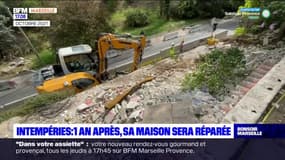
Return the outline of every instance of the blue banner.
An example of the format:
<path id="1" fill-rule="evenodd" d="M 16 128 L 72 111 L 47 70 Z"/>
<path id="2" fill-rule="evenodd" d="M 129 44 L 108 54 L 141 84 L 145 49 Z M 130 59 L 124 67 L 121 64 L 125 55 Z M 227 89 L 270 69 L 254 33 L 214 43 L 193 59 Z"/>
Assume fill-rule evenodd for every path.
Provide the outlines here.
<path id="1" fill-rule="evenodd" d="M 234 124 L 234 138 L 285 138 L 285 124 Z"/>

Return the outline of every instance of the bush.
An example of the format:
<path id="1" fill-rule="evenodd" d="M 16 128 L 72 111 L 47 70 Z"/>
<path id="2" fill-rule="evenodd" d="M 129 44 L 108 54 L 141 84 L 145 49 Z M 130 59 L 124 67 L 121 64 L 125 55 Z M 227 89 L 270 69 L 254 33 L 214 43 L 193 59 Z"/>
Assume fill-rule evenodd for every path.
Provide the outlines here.
<path id="1" fill-rule="evenodd" d="M 246 34 L 246 28 L 244 27 L 239 27 L 235 29 L 235 35 L 237 36 L 241 36 L 245 34 Z"/>
<path id="2" fill-rule="evenodd" d="M 46 50 L 41 51 L 39 55 L 39 56 L 41 60 L 41 63 L 37 58 L 36 56 L 33 60 L 33 63 L 31 68 L 36 69 L 43 67 L 47 65 L 48 65 L 56 63 L 56 55 L 50 50 L 44 49 Z"/>
<path id="3" fill-rule="evenodd" d="M 115 11 L 117 6 L 118 6 L 118 2 L 120 1 L 114 0 L 103 0 L 105 1 L 101 1 L 105 3 L 106 7 L 110 12 L 114 12 Z"/>
<path id="4" fill-rule="evenodd" d="M 239 78 L 243 77 L 245 70 L 245 58 L 241 51 L 236 48 L 228 49 L 225 54 L 219 50 L 215 50 L 208 54 L 202 57 L 199 63 L 195 72 L 187 75 L 186 76 L 182 84 L 184 90 L 192 90 L 196 88 L 200 89 L 206 87 L 208 88 L 209 92 L 215 96 L 218 95 L 224 94 L 226 90 L 225 84 L 231 82 L 235 82 Z"/>
<path id="5" fill-rule="evenodd" d="M 142 10 L 133 10 L 129 11 L 126 15 L 126 19 L 125 23 L 127 26 L 128 27 L 142 27 L 148 25 L 150 23 L 147 12 Z"/>
<path id="6" fill-rule="evenodd" d="M 54 51 L 60 48 L 67 46 L 73 46 L 79 44 L 89 44 L 95 52 L 97 49 L 97 41 L 100 36 L 100 33 L 112 33 L 113 30 L 109 23 L 109 19 L 110 13 L 106 7 L 108 7 L 108 5 L 100 3 L 95 3 L 92 1 L 60 1 L 63 3 L 58 3 L 57 7 L 60 12 L 57 13 L 56 18 L 53 19 L 53 25 L 46 31 L 48 31 L 47 35 L 51 44 L 51 46 Z"/>
<path id="7" fill-rule="evenodd" d="M 126 4 L 129 4 L 127 5 L 132 4 L 136 1 L 134 0 L 125 0 Z"/>
<path id="8" fill-rule="evenodd" d="M 213 17 L 220 18 L 224 17 L 224 12 L 223 5 L 224 5 L 221 1 L 217 0 L 199 1 L 192 0 L 189 0 L 185 1 L 180 1 L 178 5 L 176 6 L 172 6 L 170 9 L 171 17 L 175 19 L 189 19 L 198 17 L 203 18 L 209 18 Z"/>
<path id="9" fill-rule="evenodd" d="M 186 1 L 182 1 L 178 6 L 171 6 L 170 9 L 170 16 L 174 19 L 189 19 L 198 17 L 198 13 L 197 11 L 191 3 Z"/>
<path id="10" fill-rule="evenodd" d="M 174 6 L 170 7 L 170 14 L 171 18 L 176 19 L 189 19 L 198 17 L 198 14 L 196 10 L 195 9 L 191 9 L 186 6 Z"/>
<path id="11" fill-rule="evenodd" d="M 261 29 L 259 26 L 260 25 L 253 25 L 249 28 L 248 32 L 253 33 L 251 34 L 256 34 L 260 33 Z"/>
<path id="12" fill-rule="evenodd" d="M 225 15 L 225 11 L 224 13 L 223 5 L 222 1 L 216 0 L 209 0 L 205 2 L 199 1 L 199 3 L 197 5 L 197 10 L 199 14 L 199 17 L 204 18 L 212 18 L 210 17 L 223 18 Z"/>
<path id="13" fill-rule="evenodd" d="M 239 6 L 243 5 L 244 4 L 244 0 L 227 0 L 229 1 L 225 1 L 223 4 L 223 9 L 227 12 L 236 12 L 238 10 Z"/>
<path id="14" fill-rule="evenodd" d="M 284 21 L 285 21 L 285 2 L 278 1 L 275 1 L 271 2 L 268 6 L 269 11 L 270 9 L 271 15 L 268 19 L 265 19 L 265 20 L 267 23 L 269 25 L 273 23 L 279 23 L 279 24 Z"/>

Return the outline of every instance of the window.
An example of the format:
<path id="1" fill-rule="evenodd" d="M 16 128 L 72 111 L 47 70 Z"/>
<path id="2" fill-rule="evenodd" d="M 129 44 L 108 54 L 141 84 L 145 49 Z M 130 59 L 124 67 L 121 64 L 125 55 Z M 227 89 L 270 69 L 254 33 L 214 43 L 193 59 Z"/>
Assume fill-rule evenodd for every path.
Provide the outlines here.
<path id="1" fill-rule="evenodd" d="M 72 81 L 72 85 L 78 88 L 79 89 L 85 89 L 91 86 L 95 81 L 91 79 L 86 78 L 82 78 L 80 79 L 74 80 Z"/>
<path id="2" fill-rule="evenodd" d="M 70 72 L 79 72 L 92 71 L 96 69 L 96 65 L 94 59 L 93 59 L 91 54 L 79 54 L 77 55 L 73 55 L 64 57 L 64 60 L 66 64 L 67 68 Z"/>

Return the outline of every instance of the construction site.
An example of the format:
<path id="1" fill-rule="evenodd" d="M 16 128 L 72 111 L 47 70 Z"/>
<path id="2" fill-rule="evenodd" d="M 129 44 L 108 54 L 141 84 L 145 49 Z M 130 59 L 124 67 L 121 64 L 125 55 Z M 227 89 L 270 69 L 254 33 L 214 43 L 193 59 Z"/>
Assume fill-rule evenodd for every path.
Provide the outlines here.
<path id="1" fill-rule="evenodd" d="M 205 36 L 196 40 L 191 40 L 184 43 L 184 52 L 180 54 L 177 60 L 168 57 L 169 48 L 162 50 L 156 55 L 145 58 L 138 70 L 127 74 L 120 75 L 97 86 L 93 87 L 57 103 L 43 107 L 35 113 L 22 117 L 15 117 L 7 121 L 1 122 L 1 137 L 11 136 L 12 132 L 12 125 L 15 123 L 44 123 L 48 124 L 59 123 L 93 123 L 97 124 L 106 123 L 187 123 L 262 123 L 283 123 L 285 118 L 284 105 L 284 80 L 285 62 L 284 55 L 285 53 L 284 42 L 281 42 L 277 45 L 268 45 L 257 47 L 253 45 L 243 45 L 229 35 L 228 31 L 224 30 L 217 30 L 217 37 L 220 41 L 213 46 L 205 43 L 210 36 L 210 32 Z M 246 58 L 246 64 L 248 72 L 246 76 L 235 84 L 230 84 L 230 90 L 225 94 L 219 97 L 214 97 L 206 90 L 197 89 L 190 91 L 183 91 L 182 83 L 186 74 L 194 72 L 201 56 L 208 54 L 213 50 L 226 50 L 233 47 L 241 48 Z M 132 66 L 127 63 L 115 69 L 118 70 Z M 176 44 L 177 50 L 180 44 Z"/>
<path id="2" fill-rule="evenodd" d="M 59 66 L 47 67 L 34 71 L 29 71 L 24 75 L 18 75 L 8 80 L 18 83 L 18 87 L 22 86 L 17 92 L 5 91 L 0 94 L 1 100 L 1 112 L 8 108 L 18 106 L 22 103 L 47 92 L 52 92 L 69 88 L 75 88 L 77 93 L 61 101 L 43 106 L 24 116 L 16 116 L 1 122 L 0 127 L 0 137 L 12 137 L 13 129 L 13 124 L 23 123 L 50 124 L 60 123 L 77 124 L 83 123 L 104 124 L 112 124 L 159 123 L 172 124 L 187 123 L 191 124 L 200 123 L 285 123 L 285 41 L 284 36 L 279 39 L 281 29 L 270 30 L 255 34 L 248 34 L 244 36 L 236 36 L 234 32 L 240 26 L 240 17 L 229 17 L 218 20 L 217 27 L 213 30 L 209 19 L 194 25 L 185 26 L 170 32 L 166 32 L 153 36 L 145 36 L 142 32 L 139 36 L 108 34 L 104 33 L 98 40 L 98 49 L 99 55 L 97 60 L 84 62 L 83 68 L 79 64 L 67 64 L 77 59 L 76 54 L 84 55 L 93 49 L 87 45 L 79 45 L 75 48 L 62 48 L 58 50 Z M 29 88 L 34 80 L 32 76 L 37 78 L 36 87 Z M 216 64 L 228 66 L 224 71 L 220 70 Z M 232 59 L 223 59 L 224 55 L 232 55 Z M 88 79 L 82 83 L 76 79 Z M 241 58 L 239 62 L 235 62 L 235 58 Z M 217 75 L 213 79 L 207 80 L 213 75 Z M 67 53 L 68 50 L 74 50 L 74 53 Z M 205 66 L 211 71 L 203 70 Z M 217 55 L 212 60 L 211 55 Z M 199 71 L 204 74 L 199 77 Z M 18 61 L 12 65 L 17 66 Z M 84 54 L 78 53 L 84 50 Z M 59 77 L 54 78 L 56 73 Z M 106 58 L 107 54 L 111 55 Z M 108 50 L 112 50 L 111 54 Z"/>

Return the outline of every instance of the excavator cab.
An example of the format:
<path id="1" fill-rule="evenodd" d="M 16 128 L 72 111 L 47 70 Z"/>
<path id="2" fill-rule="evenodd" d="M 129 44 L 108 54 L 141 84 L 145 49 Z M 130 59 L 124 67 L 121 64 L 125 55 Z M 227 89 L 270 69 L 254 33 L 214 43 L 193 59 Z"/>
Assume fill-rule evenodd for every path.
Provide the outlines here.
<path id="1" fill-rule="evenodd" d="M 84 44 L 80 45 L 67 47 L 59 49 L 57 53 L 57 64 L 47 67 L 43 68 L 34 75 L 34 80 L 36 88 L 39 93 L 52 92 L 62 90 L 68 88 L 73 88 L 76 92 L 80 92 L 85 89 L 96 85 L 100 82 L 95 78 L 98 68 L 98 61 L 92 51 L 91 46 Z"/>
<path id="2" fill-rule="evenodd" d="M 80 44 L 82 45 L 73 46 L 59 49 L 57 54 L 58 60 L 62 69 L 65 75 L 66 74 L 80 72 L 88 72 L 94 75 L 96 71 L 98 68 L 98 61 L 95 54 L 92 53 L 92 49 L 89 45 L 85 44 Z"/>

